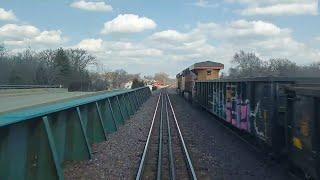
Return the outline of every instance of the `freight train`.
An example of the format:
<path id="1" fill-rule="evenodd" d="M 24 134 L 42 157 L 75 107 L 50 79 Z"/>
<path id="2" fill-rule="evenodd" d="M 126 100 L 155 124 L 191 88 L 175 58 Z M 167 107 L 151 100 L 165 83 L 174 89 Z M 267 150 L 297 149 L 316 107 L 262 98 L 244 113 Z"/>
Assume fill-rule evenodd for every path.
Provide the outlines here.
<path id="1" fill-rule="evenodd" d="M 177 92 L 189 100 L 199 105 L 217 117 L 221 121 L 228 124 L 241 133 L 249 136 L 267 151 L 278 157 L 285 157 L 286 161 L 289 165 L 298 169 L 307 177 L 311 177 L 314 179 L 320 179 L 320 78 L 300 78 L 278 77 L 265 77 L 234 79 L 221 79 L 217 78 L 213 80 L 198 80 L 196 76 L 192 78 L 183 78 L 183 76 L 192 73 L 189 67 L 177 76 Z M 190 84 L 190 86 L 182 86 L 182 84 Z"/>

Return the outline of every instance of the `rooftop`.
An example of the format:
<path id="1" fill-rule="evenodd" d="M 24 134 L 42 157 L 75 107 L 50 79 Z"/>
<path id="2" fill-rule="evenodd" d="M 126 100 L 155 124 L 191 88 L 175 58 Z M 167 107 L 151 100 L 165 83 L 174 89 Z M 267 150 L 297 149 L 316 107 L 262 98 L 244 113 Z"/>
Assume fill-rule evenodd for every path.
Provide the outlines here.
<path id="1" fill-rule="evenodd" d="M 223 69 L 224 67 L 225 66 L 221 63 L 210 61 L 202 61 L 204 62 L 200 62 L 196 63 L 189 67 L 191 71 L 193 69 L 208 67 L 217 68 Z"/>
<path id="2" fill-rule="evenodd" d="M 189 71 L 191 71 L 195 69 L 222 69 L 224 68 L 224 64 L 216 62 L 210 61 L 202 61 L 204 62 L 200 62 L 196 63 L 185 69 L 183 71 L 176 75 L 176 77 L 178 77 L 182 75 L 189 74 Z"/>

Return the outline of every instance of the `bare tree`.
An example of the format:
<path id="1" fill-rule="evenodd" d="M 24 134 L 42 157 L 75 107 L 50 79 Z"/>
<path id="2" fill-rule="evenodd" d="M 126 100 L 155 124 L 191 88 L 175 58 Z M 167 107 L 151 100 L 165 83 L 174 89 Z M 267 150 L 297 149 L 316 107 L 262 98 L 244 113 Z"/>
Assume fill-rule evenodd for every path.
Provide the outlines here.
<path id="1" fill-rule="evenodd" d="M 299 71 L 299 67 L 295 64 L 297 63 L 292 62 L 287 59 L 270 59 L 268 62 L 268 68 L 269 74 L 267 75 L 276 76 L 296 76 L 297 72 Z"/>
<path id="2" fill-rule="evenodd" d="M 165 84 L 167 84 L 169 79 L 169 75 L 168 74 L 163 72 L 158 72 L 160 73 L 155 73 L 154 78 L 154 80 L 161 82 Z"/>
<path id="3" fill-rule="evenodd" d="M 129 77 L 127 72 L 125 70 L 121 69 L 120 70 L 116 70 L 114 71 L 108 72 L 104 74 L 105 80 L 109 82 L 111 86 L 111 88 L 115 89 L 117 88 L 121 88 L 121 86 L 122 84 L 127 82 L 128 80 L 129 82 Z"/>
<path id="4" fill-rule="evenodd" d="M 46 49 L 48 50 L 45 50 L 41 51 L 38 55 L 41 62 L 40 66 L 39 75 L 41 76 L 41 72 L 42 74 L 42 76 L 45 76 L 47 84 L 54 84 L 55 78 L 57 74 L 57 71 L 54 66 L 54 61 L 56 54 L 56 50 Z M 44 79 L 44 77 L 37 77 L 39 78 L 37 79 Z M 44 69 L 41 69 L 42 68 Z"/>
<path id="5" fill-rule="evenodd" d="M 266 63 L 263 61 L 253 53 L 245 53 L 244 51 L 240 51 L 240 52 L 235 54 L 232 61 L 231 62 L 237 65 L 229 71 L 230 75 L 234 76 L 235 77 L 245 77 L 260 76 L 266 73 Z"/>
<path id="6" fill-rule="evenodd" d="M 232 63 L 236 65 L 235 67 L 229 69 L 229 78 L 247 77 L 270 76 L 275 76 L 298 77 L 320 77 L 320 63 L 315 63 L 308 65 L 303 66 L 299 66 L 295 63 L 287 59 L 279 58 L 274 58 L 267 61 L 264 61 L 259 58 L 253 53 L 246 53 L 242 51 L 236 53 L 232 61 Z"/>
<path id="7" fill-rule="evenodd" d="M 91 64 L 95 64 L 96 62 L 96 57 L 93 56 L 86 51 L 82 49 L 68 49 L 67 51 L 66 49 L 66 54 L 68 57 L 71 65 L 75 70 L 80 72 L 84 70 Z"/>

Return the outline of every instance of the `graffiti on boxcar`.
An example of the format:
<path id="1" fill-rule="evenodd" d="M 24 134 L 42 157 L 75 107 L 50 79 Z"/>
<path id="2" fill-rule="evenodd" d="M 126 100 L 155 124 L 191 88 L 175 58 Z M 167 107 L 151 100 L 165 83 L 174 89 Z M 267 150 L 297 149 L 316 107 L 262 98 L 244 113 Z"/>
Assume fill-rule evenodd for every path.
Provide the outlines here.
<path id="1" fill-rule="evenodd" d="M 253 106 L 253 110 L 251 110 L 250 105 L 250 100 L 246 98 L 242 98 L 241 86 L 234 84 L 227 84 L 225 94 L 226 94 L 225 105 L 225 120 L 229 123 L 238 128 L 250 132 L 255 133 L 260 139 L 265 140 L 267 139 L 267 128 L 268 112 L 262 109 L 262 105 L 260 100 Z"/>
<path id="2" fill-rule="evenodd" d="M 258 119 L 264 119 L 264 122 L 266 122 L 267 115 L 266 117 L 266 115 L 262 115 L 262 111 L 260 107 L 261 107 L 260 104 L 261 104 L 260 101 L 258 101 L 253 112 L 252 111 L 251 116 L 253 119 L 253 125 L 255 133 L 259 136 L 258 137 L 262 139 L 262 140 L 266 140 L 266 132 L 265 128 L 261 130 L 261 128 L 259 128 L 257 123 Z"/>
<path id="3" fill-rule="evenodd" d="M 243 100 L 236 92 L 236 86 L 234 85 L 227 85 L 226 94 L 226 109 L 225 114 L 226 112 L 226 121 L 238 128 L 246 131 L 250 131 L 250 104 L 248 99 Z"/>
<path id="4" fill-rule="evenodd" d="M 233 123 L 232 119 L 233 120 L 235 116 L 235 106 L 234 99 L 236 98 L 235 87 L 231 85 L 227 85 L 226 90 L 226 121 L 233 124 L 232 121 Z"/>
<path id="5" fill-rule="evenodd" d="M 259 100 L 252 112 L 250 108 L 250 103 L 249 99 L 244 99 L 246 100 L 241 99 L 230 87 L 229 91 L 227 88 L 226 109 L 226 121 L 230 123 L 234 126 L 242 130 L 246 131 L 251 132 L 251 123 L 249 122 L 252 122 L 254 132 L 263 140 L 266 140 L 266 136 L 267 128 L 266 124 L 265 124 L 267 120 L 267 112 L 264 112 L 261 108 L 261 103 Z M 251 117 L 252 121 L 249 121 Z"/>
<path id="6" fill-rule="evenodd" d="M 250 106 L 249 102 L 250 102 L 248 99 L 246 100 L 240 104 L 240 129 L 241 129 L 245 130 L 250 131 Z"/>

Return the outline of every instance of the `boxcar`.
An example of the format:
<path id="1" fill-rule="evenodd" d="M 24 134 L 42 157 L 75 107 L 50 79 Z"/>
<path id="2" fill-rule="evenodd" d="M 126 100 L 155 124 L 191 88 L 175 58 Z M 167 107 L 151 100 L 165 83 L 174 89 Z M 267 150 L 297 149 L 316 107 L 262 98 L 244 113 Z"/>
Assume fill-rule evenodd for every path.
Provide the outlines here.
<path id="1" fill-rule="evenodd" d="M 286 148 L 286 110 L 287 98 L 283 87 L 299 84 L 305 84 L 311 82 L 319 81 L 319 78 L 297 78 L 275 77 L 259 77 L 257 78 L 233 79 L 221 79 L 209 81 L 196 81 L 194 89 L 194 101 L 221 119 L 231 124 L 235 127 L 250 134 L 257 139 L 257 141 L 266 146 L 272 152 L 277 155 L 285 153 Z"/>
<path id="2" fill-rule="evenodd" d="M 320 87 L 306 87 L 291 87 L 287 88 L 287 95 L 288 93 L 287 104 L 288 109 L 287 112 L 287 127 L 288 127 L 286 135 L 287 143 L 287 150 L 289 159 L 292 164 L 296 167 L 298 167 L 303 170 L 304 173 L 311 177 L 315 177 L 316 179 L 320 179 Z"/>

